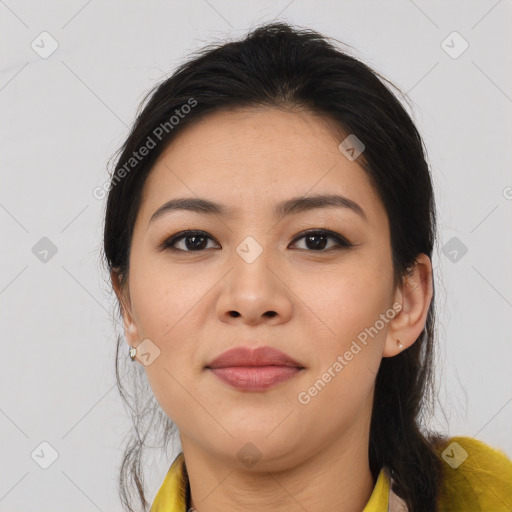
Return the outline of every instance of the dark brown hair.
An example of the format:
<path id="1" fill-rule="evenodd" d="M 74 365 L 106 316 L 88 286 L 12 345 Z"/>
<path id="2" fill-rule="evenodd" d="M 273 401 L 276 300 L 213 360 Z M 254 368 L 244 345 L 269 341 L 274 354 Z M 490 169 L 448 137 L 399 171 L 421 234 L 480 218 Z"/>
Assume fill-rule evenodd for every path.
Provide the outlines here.
<path id="1" fill-rule="evenodd" d="M 420 252 L 432 257 L 436 228 L 435 204 L 430 173 L 422 140 L 412 120 L 388 86 L 396 87 L 360 61 L 337 48 L 334 42 L 312 30 L 296 28 L 284 23 L 271 23 L 255 28 L 241 40 L 208 46 L 180 67 L 148 95 L 120 152 L 111 181 L 106 207 L 104 234 L 104 255 L 109 270 L 119 276 L 124 287 L 128 278 L 131 239 L 144 185 L 154 163 L 180 130 L 213 112 L 234 108 L 267 106 L 285 109 L 303 109 L 326 116 L 348 134 L 353 134 L 365 144 L 365 151 L 358 160 L 384 204 L 389 220 L 395 284 L 400 284 Z M 441 474 L 440 460 L 434 448 L 435 436 L 422 428 L 422 415 L 433 402 L 434 297 L 429 308 L 424 330 L 414 344 L 395 357 L 383 358 L 376 379 L 370 431 L 369 458 L 371 471 L 375 479 L 383 466 L 388 468 L 395 482 L 395 491 L 406 501 L 410 512 L 436 512 Z M 116 374 L 120 393 L 130 408 L 134 421 L 134 434 L 127 446 L 120 473 L 120 496 L 127 510 L 132 511 L 130 491 L 135 488 L 142 506 L 147 507 L 141 458 L 149 431 L 162 430 L 157 437 L 165 448 L 176 429 L 154 398 L 138 364 L 135 371 L 140 379 L 134 386 L 133 396 L 126 393 L 120 375 L 120 364 L 128 359 L 124 351 L 119 358 L 122 339 L 117 337 Z M 146 155 L 135 162 L 131 158 L 144 145 L 152 147 Z M 139 391 L 146 400 L 141 406 Z"/>

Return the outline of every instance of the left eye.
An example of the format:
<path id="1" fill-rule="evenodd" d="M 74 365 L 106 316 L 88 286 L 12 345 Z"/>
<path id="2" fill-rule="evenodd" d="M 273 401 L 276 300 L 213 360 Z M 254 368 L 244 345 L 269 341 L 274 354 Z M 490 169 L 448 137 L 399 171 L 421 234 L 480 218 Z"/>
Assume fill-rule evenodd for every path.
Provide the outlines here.
<path id="1" fill-rule="evenodd" d="M 207 248 L 207 240 L 213 240 L 213 238 L 205 232 L 201 231 L 184 231 L 165 240 L 160 246 L 160 250 L 167 250 L 187 252 L 200 252 Z M 311 230 L 301 234 L 292 241 L 292 244 L 296 244 L 300 240 L 304 239 L 306 244 L 306 248 L 300 250 L 311 250 L 314 252 L 326 252 L 327 239 L 334 240 L 334 246 L 329 247 L 327 250 L 339 248 L 346 248 L 354 246 L 340 235 L 331 231 L 323 230 Z M 183 242 L 182 248 L 178 248 L 177 244 Z"/>
<path id="2" fill-rule="evenodd" d="M 304 239 L 306 244 L 315 249 L 315 252 L 323 252 L 326 245 L 325 241 L 328 239 L 334 240 L 334 247 L 330 247 L 329 249 L 335 248 L 351 247 L 352 245 L 344 238 L 342 236 L 330 231 L 322 230 L 313 230 L 302 234 L 293 240 L 295 242 Z"/>

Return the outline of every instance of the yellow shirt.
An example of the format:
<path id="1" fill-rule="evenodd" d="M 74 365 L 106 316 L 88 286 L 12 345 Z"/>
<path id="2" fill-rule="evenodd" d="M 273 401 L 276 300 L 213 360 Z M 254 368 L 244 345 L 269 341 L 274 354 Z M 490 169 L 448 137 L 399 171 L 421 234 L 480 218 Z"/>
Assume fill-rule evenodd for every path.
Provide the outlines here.
<path id="1" fill-rule="evenodd" d="M 469 437 L 457 436 L 444 443 L 438 450 L 440 457 L 444 461 L 443 470 L 444 475 L 439 498 L 439 512 L 512 512 L 512 462 L 504 453 L 493 448 L 480 441 Z M 169 469 L 162 484 L 155 497 L 150 512 L 187 512 L 186 495 L 188 482 L 183 472 L 184 455 L 180 452 Z M 382 468 L 370 497 L 362 512 L 384 512 L 407 511 L 403 502 L 391 490 L 391 481 L 387 468 Z"/>

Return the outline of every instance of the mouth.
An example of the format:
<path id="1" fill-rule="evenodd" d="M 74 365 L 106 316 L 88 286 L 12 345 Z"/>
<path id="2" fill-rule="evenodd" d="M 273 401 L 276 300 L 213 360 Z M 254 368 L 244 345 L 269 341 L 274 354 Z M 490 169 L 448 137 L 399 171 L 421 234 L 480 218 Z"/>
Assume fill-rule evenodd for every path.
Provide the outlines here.
<path id="1" fill-rule="evenodd" d="M 304 366 L 285 353 L 271 347 L 260 347 L 253 349 L 246 347 L 238 347 L 225 352 L 204 367 L 210 371 L 223 382 L 239 390 L 252 391 L 264 391 L 280 383 L 290 380 L 304 370 Z"/>

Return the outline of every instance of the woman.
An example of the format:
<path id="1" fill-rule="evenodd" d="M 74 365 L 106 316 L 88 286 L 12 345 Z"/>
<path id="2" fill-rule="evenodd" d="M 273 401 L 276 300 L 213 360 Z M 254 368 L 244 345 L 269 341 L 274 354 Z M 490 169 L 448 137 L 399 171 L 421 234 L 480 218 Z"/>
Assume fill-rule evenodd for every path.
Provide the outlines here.
<path id="1" fill-rule="evenodd" d="M 431 398 L 434 342 L 434 288 L 431 260 L 435 238 L 436 216 L 431 178 L 421 139 L 410 117 L 374 71 L 341 51 L 320 34 L 276 23 L 259 27 L 242 40 L 207 48 L 182 66 L 150 95 L 123 147 L 112 176 L 105 218 L 104 249 L 133 361 L 142 377 L 134 393 L 144 393 L 145 376 L 151 388 L 144 411 L 125 397 L 117 364 L 118 386 L 133 410 L 137 435 L 128 446 L 121 470 L 121 498 L 130 511 L 129 477 L 146 511 L 141 455 L 150 427 L 160 426 L 165 449 L 177 429 L 181 446 L 152 504 L 151 511 L 250 511 L 255 510 L 361 511 L 512 510 L 512 463 L 503 453 L 469 437 L 448 438 L 425 431 L 420 415 Z"/>

